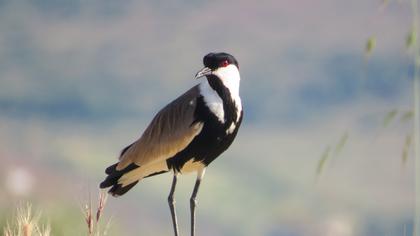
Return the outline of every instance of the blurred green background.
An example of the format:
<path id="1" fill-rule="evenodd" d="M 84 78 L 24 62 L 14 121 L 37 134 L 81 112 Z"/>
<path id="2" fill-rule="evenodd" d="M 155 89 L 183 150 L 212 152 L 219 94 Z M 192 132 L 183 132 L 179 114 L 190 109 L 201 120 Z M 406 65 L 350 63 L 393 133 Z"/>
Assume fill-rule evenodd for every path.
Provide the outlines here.
<path id="1" fill-rule="evenodd" d="M 414 160 L 410 147 L 407 156 L 403 154 L 407 135 L 413 130 L 409 119 L 405 119 L 412 105 L 412 59 L 405 45 L 406 35 L 411 29 L 411 10 L 408 1 L 322 0 L 200 1 L 28 0 L 0 1 L 0 228 L 13 217 L 13 212 L 19 203 L 29 201 L 42 213 L 42 220 L 51 223 L 53 235 L 86 235 L 81 208 L 91 196 L 96 200 L 98 183 L 105 177 L 103 169 L 115 161 L 121 149 L 139 137 L 155 113 L 172 99 L 200 81 L 193 80 L 195 74 L 202 66 L 202 57 L 209 52 L 227 51 L 239 60 L 241 75 L 241 95 L 245 112 L 244 122 L 235 143 L 208 170 L 199 194 L 197 233 L 204 236 L 219 235 L 309 236 L 392 235 L 410 235 L 413 227 L 414 203 Z M 104 217 L 111 220 L 110 235 L 172 235 L 172 228 L 167 201 L 172 175 L 162 175 L 145 180 L 123 197 L 108 199 Z M 176 195 L 181 233 L 189 233 L 189 197 L 192 191 L 195 175 L 181 176 Z M 372 52 L 365 52 L 366 41 L 374 35 L 376 44 Z"/>

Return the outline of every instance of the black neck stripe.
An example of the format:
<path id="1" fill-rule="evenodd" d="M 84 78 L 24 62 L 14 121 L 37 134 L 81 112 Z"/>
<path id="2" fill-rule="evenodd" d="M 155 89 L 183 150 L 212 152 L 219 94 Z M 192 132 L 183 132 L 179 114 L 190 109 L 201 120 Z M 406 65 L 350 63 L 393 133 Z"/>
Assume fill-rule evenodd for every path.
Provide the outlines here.
<path id="1" fill-rule="evenodd" d="M 237 118 L 237 109 L 235 104 L 233 100 L 232 99 L 230 91 L 223 83 L 220 78 L 215 75 L 208 75 L 207 78 L 208 82 L 212 89 L 214 89 L 222 100 L 223 102 L 223 106 L 225 117 L 225 124 L 229 126 L 232 122 L 236 122 Z"/>

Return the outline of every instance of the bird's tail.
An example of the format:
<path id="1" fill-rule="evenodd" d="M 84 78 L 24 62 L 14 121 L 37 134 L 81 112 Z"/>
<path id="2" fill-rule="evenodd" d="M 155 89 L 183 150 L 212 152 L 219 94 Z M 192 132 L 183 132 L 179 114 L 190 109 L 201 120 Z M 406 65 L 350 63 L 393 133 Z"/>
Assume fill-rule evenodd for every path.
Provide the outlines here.
<path id="1" fill-rule="evenodd" d="M 115 197 L 120 196 L 124 194 L 137 184 L 141 179 L 163 173 L 170 171 L 168 170 L 166 163 L 156 163 L 151 165 L 139 166 L 134 163 L 132 163 L 125 168 L 121 170 L 116 169 L 118 163 L 112 165 L 105 169 L 105 173 L 108 175 L 104 181 L 100 184 L 100 188 L 107 188 L 111 187 L 108 192 Z"/>

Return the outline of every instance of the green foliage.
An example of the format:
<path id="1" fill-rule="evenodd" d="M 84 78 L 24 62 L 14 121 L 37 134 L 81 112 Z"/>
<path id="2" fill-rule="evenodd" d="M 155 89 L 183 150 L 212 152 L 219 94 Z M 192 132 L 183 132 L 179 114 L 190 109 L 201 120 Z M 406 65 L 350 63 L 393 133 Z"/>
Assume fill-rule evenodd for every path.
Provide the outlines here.
<path id="1" fill-rule="evenodd" d="M 330 155 L 331 147 L 329 146 L 327 146 L 324 151 L 322 155 L 321 156 L 320 161 L 319 159 L 317 169 L 316 171 L 318 177 L 322 172 L 324 168 L 326 162 Z"/>
<path id="2" fill-rule="evenodd" d="M 325 166 L 328 160 L 335 158 L 339 155 L 346 144 L 348 140 L 349 136 L 348 132 L 345 132 L 334 146 L 333 151 L 330 145 L 327 146 L 318 162 L 316 173 L 316 174 L 318 178 L 325 168 Z"/>
<path id="3" fill-rule="evenodd" d="M 411 134 L 407 134 L 405 140 L 403 148 L 402 157 L 403 164 L 404 162 L 405 164 L 408 158 L 410 148 L 412 144 L 413 135 Z"/>
<path id="4" fill-rule="evenodd" d="M 415 28 L 411 28 L 413 29 L 407 34 L 406 39 L 406 48 L 409 49 L 413 48 L 414 44 L 417 40 L 417 32 Z"/>
<path id="5" fill-rule="evenodd" d="M 402 114 L 400 120 L 403 123 L 405 123 L 412 120 L 414 116 L 414 112 L 411 110 L 409 111 L 407 111 Z"/>
<path id="6" fill-rule="evenodd" d="M 402 151 L 402 162 L 405 164 L 409 156 L 409 152 L 412 145 L 413 137 L 413 132 L 406 134 L 404 145 Z M 400 114 L 397 109 L 394 109 L 385 114 L 382 124 L 384 128 L 388 127 L 396 118 L 398 114 Z M 413 120 L 414 114 L 415 113 L 411 110 L 403 112 L 400 116 L 400 122 L 404 124 L 408 122 Z"/>
<path id="7" fill-rule="evenodd" d="M 343 148 L 347 142 L 348 138 L 349 137 L 348 132 L 345 132 L 341 137 L 339 141 L 335 147 L 334 150 L 334 156 L 338 156 L 341 152 Z"/>
<path id="8" fill-rule="evenodd" d="M 398 110 L 396 109 L 392 109 L 394 110 L 389 111 L 385 116 L 383 120 L 382 124 L 385 129 L 386 126 L 387 128 L 389 124 L 393 121 L 396 116 L 398 112 Z"/>
<path id="9" fill-rule="evenodd" d="M 366 56 L 370 56 L 374 49 L 375 49 L 377 41 L 375 36 L 370 36 L 372 37 L 369 37 L 366 43 L 365 50 L 365 54 Z"/>

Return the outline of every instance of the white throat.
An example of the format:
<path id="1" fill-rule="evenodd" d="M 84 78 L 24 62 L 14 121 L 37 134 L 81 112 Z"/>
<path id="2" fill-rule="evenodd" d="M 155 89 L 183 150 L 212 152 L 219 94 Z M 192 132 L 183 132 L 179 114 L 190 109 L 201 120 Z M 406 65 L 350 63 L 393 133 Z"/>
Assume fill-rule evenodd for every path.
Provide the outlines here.
<path id="1" fill-rule="evenodd" d="M 219 68 L 211 73 L 216 75 L 222 82 L 225 87 L 229 89 L 231 97 L 236 106 L 237 110 L 237 121 L 239 120 L 242 107 L 241 100 L 239 94 L 240 76 L 238 68 L 234 65 L 227 65 L 229 66 Z M 223 123 L 225 122 L 224 118 L 223 101 L 214 89 L 211 87 L 206 79 L 199 85 L 200 91 L 204 98 L 205 103 L 214 114 L 218 117 L 219 121 Z"/>
<path id="2" fill-rule="evenodd" d="M 237 106 L 241 106 L 241 100 L 239 96 L 240 78 L 240 74 L 238 69 L 234 64 L 233 66 L 232 64 L 225 67 L 221 67 L 211 73 L 219 77 L 224 85 L 226 87 L 229 89 L 232 98 L 235 102 Z"/>

